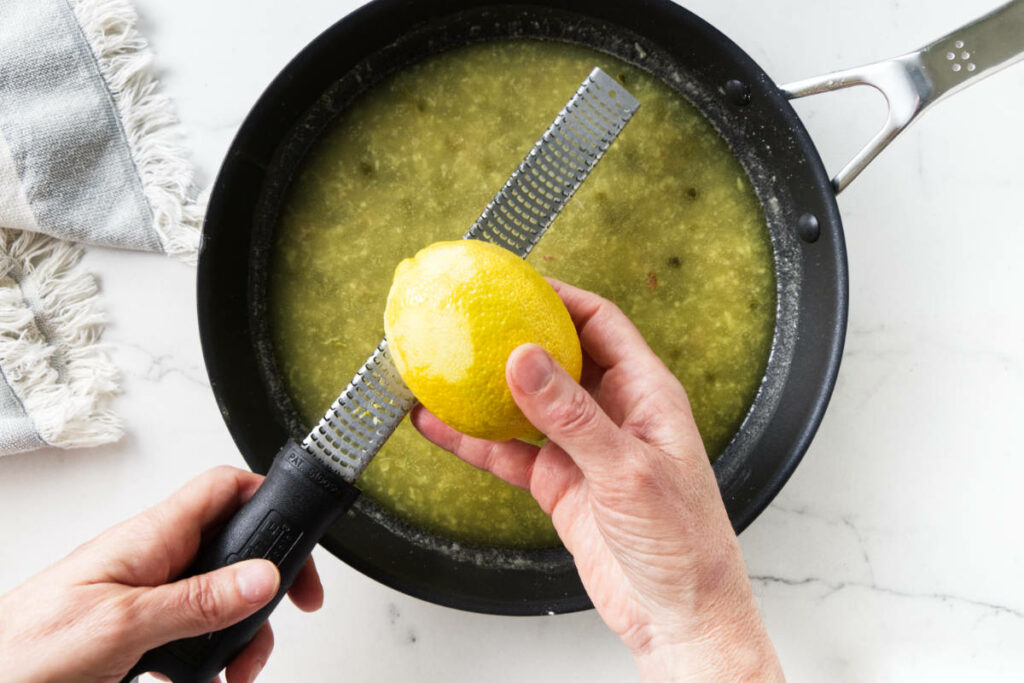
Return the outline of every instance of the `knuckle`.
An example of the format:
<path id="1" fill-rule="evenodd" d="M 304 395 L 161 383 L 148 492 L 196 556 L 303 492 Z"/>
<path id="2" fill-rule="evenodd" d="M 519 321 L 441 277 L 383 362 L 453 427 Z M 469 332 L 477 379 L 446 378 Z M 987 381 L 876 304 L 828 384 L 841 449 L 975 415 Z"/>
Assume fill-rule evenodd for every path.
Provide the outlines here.
<path id="1" fill-rule="evenodd" d="M 441 445 L 444 449 L 454 454 L 457 454 L 464 450 L 464 434 L 453 429 L 450 433 L 446 434 Z"/>
<path id="2" fill-rule="evenodd" d="M 190 483 L 194 485 L 212 487 L 222 487 L 230 484 L 236 480 L 238 476 L 242 471 L 232 466 L 226 465 L 218 465 L 196 476 Z"/>
<path id="3" fill-rule="evenodd" d="M 198 575 L 186 579 L 184 589 L 180 594 L 182 603 L 181 607 L 193 615 L 201 622 L 205 624 L 213 624 L 217 622 L 220 616 L 220 603 L 216 589 L 213 583 L 207 575 Z"/>
<path id="4" fill-rule="evenodd" d="M 561 433 L 576 433 L 589 430 L 596 424 L 598 415 L 597 406 L 587 393 L 580 388 L 576 388 L 570 394 L 567 399 L 556 404 L 551 417 L 553 426 Z"/>
<path id="5" fill-rule="evenodd" d="M 663 480 L 659 469 L 643 451 L 642 452 L 629 453 L 616 477 L 623 491 L 628 491 L 632 497 L 639 494 L 654 494 L 661 488 Z"/>
<path id="6" fill-rule="evenodd" d="M 145 617 L 145 608 L 139 604 L 139 593 L 133 592 L 113 601 L 106 601 L 92 611 L 92 617 L 96 620 L 98 632 L 103 633 L 114 642 L 125 643 L 133 642 L 144 625 Z"/>
<path id="7" fill-rule="evenodd" d="M 594 317 L 604 321 L 624 315 L 622 311 L 615 303 L 608 299 L 599 296 L 599 301 L 597 311 Z"/>
<path id="8" fill-rule="evenodd" d="M 606 313 L 612 315 L 622 314 L 622 310 L 617 304 L 610 300 L 605 298 L 601 297 L 602 305 Z"/>
<path id="9" fill-rule="evenodd" d="M 621 426 L 624 431 L 631 434 L 640 440 L 649 443 L 654 441 L 654 435 L 660 425 L 661 415 L 659 410 L 650 408 L 647 404 L 642 404 L 632 411 L 623 421 Z"/>
<path id="10" fill-rule="evenodd" d="M 207 471 L 206 475 L 211 481 L 218 482 L 235 479 L 241 470 L 232 466 L 226 465 L 219 465 Z"/>
<path id="11" fill-rule="evenodd" d="M 486 447 L 481 460 L 481 468 L 486 471 L 493 473 L 497 467 L 500 456 L 499 452 L 498 443 L 492 442 Z"/>
<path id="12" fill-rule="evenodd" d="M 633 408 L 622 421 L 622 429 L 644 442 L 670 452 L 678 449 L 679 445 L 684 442 L 689 432 L 688 425 L 692 423 L 692 417 L 685 394 L 677 394 L 662 386 L 653 386 L 648 392 Z"/>

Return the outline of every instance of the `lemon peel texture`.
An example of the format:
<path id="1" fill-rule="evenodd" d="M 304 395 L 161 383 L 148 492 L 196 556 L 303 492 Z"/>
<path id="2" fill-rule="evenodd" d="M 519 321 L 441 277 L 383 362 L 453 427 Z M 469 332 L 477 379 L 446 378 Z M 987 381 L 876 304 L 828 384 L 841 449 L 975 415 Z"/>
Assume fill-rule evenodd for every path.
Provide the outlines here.
<path id="1" fill-rule="evenodd" d="M 540 436 L 514 402 L 505 380 L 505 364 L 511 352 L 523 343 L 539 343 L 577 381 L 581 375 L 582 357 L 579 339 L 569 313 L 551 285 L 528 263 L 501 247 L 478 240 L 436 242 L 398 265 L 387 301 L 384 319 L 386 335 L 397 370 L 417 399 L 445 423 L 470 436 L 494 440 L 522 439 L 533 440 Z"/>

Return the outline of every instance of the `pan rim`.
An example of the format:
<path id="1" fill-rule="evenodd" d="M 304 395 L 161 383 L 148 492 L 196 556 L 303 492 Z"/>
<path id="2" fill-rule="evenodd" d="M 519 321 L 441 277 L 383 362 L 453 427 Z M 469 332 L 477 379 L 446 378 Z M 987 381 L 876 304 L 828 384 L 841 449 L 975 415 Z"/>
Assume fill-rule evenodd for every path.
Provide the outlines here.
<path id="1" fill-rule="evenodd" d="M 759 88 L 778 106 L 783 117 L 790 120 L 796 141 L 809 164 L 811 173 L 829 190 L 821 220 L 824 232 L 833 239 L 832 252 L 837 268 L 838 285 L 834 304 L 836 317 L 828 351 L 830 356 L 823 383 L 809 408 L 809 419 L 797 437 L 788 460 L 732 520 L 738 533 L 758 515 L 782 487 L 800 461 L 822 417 L 836 380 L 845 331 L 847 308 L 847 283 L 845 250 L 838 210 L 827 175 L 810 138 L 796 114 L 761 68 L 717 30 L 685 10 L 666 0 L 649 0 L 637 3 L 652 11 L 681 13 L 688 22 L 695 23 L 717 40 L 728 45 L 751 65 L 755 74 L 763 78 Z M 574 611 L 591 607 L 585 594 L 534 603 L 527 600 L 511 604 L 507 601 L 494 602 L 463 596 L 440 595 L 385 572 L 343 546 L 327 541 L 325 547 L 352 566 L 375 579 L 404 592 L 436 603 L 473 611 L 504 614 L 537 614 Z M 274 99 L 283 79 L 287 80 L 295 69 L 307 68 L 310 52 L 324 41 L 334 40 L 333 34 L 343 23 L 363 21 L 368 12 L 386 13 L 406 6 L 399 0 L 376 0 L 339 21 L 311 43 L 290 62 L 260 98 L 238 133 L 211 194 L 209 216 L 222 214 L 227 196 L 221 185 L 229 181 L 231 159 L 244 164 L 253 161 L 244 159 L 244 143 L 240 150 L 239 140 L 254 133 L 250 129 L 251 119 L 261 107 L 265 110 Z M 215 222 L 204 223 L 197 289 L 200 305 L 200 331 L 206 363 L 212 386 L 232 435 L 249 465 L 259 472 L 267 464 L 246 446 L 240 423 L 232 418 L 233 409 L 222 401 L 224 378 L 216 369 L 220 354 L 213 329 L 215 312 L 204 313 L 203 294 L 215 278 L 210 259 L 203 259 L 207 247 L 217 242 Z M 496 6 L 537 7 L 527 2 L 478 3 L 470 1 L 444 4 L 460 8 Z M 554 3 L 557 8 L 590 16 L 579 9 L 588 3 L 573 1 Z M 722 456 L 715 464 L 716 475 L 721 469 Z M 255 167 L 261 167 L 263 160 L 256 160 Z"/>

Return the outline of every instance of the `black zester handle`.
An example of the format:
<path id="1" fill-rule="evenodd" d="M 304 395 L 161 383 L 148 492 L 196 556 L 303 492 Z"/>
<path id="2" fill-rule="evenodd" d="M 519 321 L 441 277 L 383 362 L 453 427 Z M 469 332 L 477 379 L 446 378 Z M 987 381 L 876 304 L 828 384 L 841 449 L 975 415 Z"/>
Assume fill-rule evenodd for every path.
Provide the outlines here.
<path id="1" fill-rule="evenodd" d="M 128 681 L 141 673 L 156 672 L 166 675 L 175 683 L 209 683 L 253 637 L 288 590 L 304 563 L 331 523 L 354 503 L 359 494 L 358 490 L 327 469 L 291 439 L 278 453 L 264 481 L 251 500 L 240 509 L 215 539 L 203 546 L 196 560 L 183 576 L 198 575 L 245 559 L 262 558 L 274 562 L 281 574 L 281 588 L 270 603 L 248 618 L 222 631 L 170 643 L 145 653 L 124 680 Z"/>

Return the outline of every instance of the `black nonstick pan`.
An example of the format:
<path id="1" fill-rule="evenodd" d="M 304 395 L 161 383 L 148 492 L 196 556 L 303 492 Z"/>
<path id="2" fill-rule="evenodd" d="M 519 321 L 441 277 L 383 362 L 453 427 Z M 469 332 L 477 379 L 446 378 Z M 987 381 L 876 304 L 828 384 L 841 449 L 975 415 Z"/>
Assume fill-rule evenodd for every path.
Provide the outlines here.
<path id="1" fill-rule="evenodd" d="M 227 426 L 251 468 L 264 473 L 283 442 L 306 434 L 277 375 L 264 312 L 268 256 L 280 206 L 298 166 L 323 131 L 353 99 L 391 73 L 432 54 L 474 42 L 513 37 L 565 41 L 590 46 L 647 70 L 680 92 L 717 127 L 743 165 L 762 203 L 771 235 L 777 278 L 777 321 L 768 365 L 759 391 L 738 433 L 714 466 L 723 498 L 736 531 L 744 529 L 779 491 L 805 452 L 823 415 L 837 375 L 845 335 L 848 288 L 845 244 L 835 197 L 896 134 L 932 103 L 1019 57 L 1024 49 L 1024 2 L 1017 1 L 919 51 L 892 60 L 779 88 L 749 56 L 706 22 L 667 0 L 561 0 L 545 3 L 462 0 L 375 0 L 332 26 L 308 46 L 278 76 L 255 105 L 230 148 L 211 195 L 199 263 L 198 306 L 203 348 L 213 389 Z M 479 612 L 522 615 L 569 612 L 591 606 L 565 550 L 518 551 L 461 545 L 410 527 L 362 498 L 351 512 L 328 530 L 322 545 L 352 566 L 395 589 L 436 603 Z M 882 89 L 891 106 L 886 127 L 833 180 L 827 175 L 811 139 L 789 103 L 789 98 L 861 83 Z"/>

